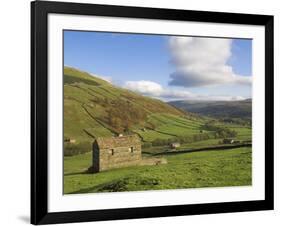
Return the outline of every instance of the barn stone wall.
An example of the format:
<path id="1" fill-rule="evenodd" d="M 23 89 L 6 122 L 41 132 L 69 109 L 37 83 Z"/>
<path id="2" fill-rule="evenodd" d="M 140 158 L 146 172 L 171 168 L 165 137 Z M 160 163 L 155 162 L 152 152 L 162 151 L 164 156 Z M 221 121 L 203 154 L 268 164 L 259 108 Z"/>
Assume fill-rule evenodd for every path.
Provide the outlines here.
<path id="1" fill-rule="evenodd" d="M 106 148 L 100 148 L 100 147 L 97 141 L 94 142 L 93 147 L 93 170 L 94 172 L 98 172 L 110 169 L 125 167 L 130 166 L 138 165 L 140 164 L 142 160 L 141 147 L 141 143 L 139 140 L 137 143 L 134 138 L 135 143 L 134 141 L 133 143 L 129 138 L 127 143 L 125 137 L 123 138 L 111 138 L 113 139 L 117 139 L 112 143 L 116 144 L 112 146 L 106 145 L 105 144 Z M 121 141 L 119 146 L 118 143 L 118 139 L 121 139 L 122 139 L 122 143 Z M 107 143 L 110 142 L 109 140 Z"/>
<path id="2" fill-rule="evenodd" d="M 93 163 L 92 164 L 92 168 L 93 172 L 99 172 L 100 167 L 100 163 L 99 159 L 100 154 L 98 146 L 96 142 L 94 142 L 93 145 L 92 159 Z"/>

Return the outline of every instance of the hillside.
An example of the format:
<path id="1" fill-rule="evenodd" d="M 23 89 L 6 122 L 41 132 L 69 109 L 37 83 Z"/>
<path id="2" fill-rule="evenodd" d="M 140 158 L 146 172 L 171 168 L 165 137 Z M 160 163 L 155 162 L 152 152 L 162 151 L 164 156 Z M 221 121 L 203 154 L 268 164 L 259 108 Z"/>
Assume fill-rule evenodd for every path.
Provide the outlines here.
<path id="1" fill-rule="evenodd" d="M 145 97 L 125 89 L 113 85 L 108 82 L 97 77 L 70 67 L 64 67 L 64 140 L 75 140 L 75 144 L 85 145 L 90 148 L 89 144 L 97 137 L 106 136 L 113 136 L 122 133 L 136 133 L 140 135 L 143 141 L 151 141 L 155 138 L 162 138 L 164 139 L 173 137 L 177 135 L 179 128 L 182 129 L 181 133 L 189 133 L 195 126 L 190 124 L 199 123 L 194 121 L 197 119 L 159 100 Z M 175 133 L 169 133 L 170 129 Z M 171 128 L 167 128 L 169 124 Z"/>
<path id="2" fill-rule="evenodd" d="M 70 67 L 64 67 L 64 151 L 65 155 L 73 155 L 90 151 L 93 140 L 98 137 L 106 137 L 115 136 L 119 134 L 138 134 L 141 140 L 144 148 L 148 148 L 158 146 L 168 146 L 171 142 L 190 143 L 196 141 L 222 138 L 236 135 L 241 130 L 248 140 L 248 134 L 252 134 L 250 128 L 240 128 L 239 126 L 229 125 L 231 129 L 227 128 L 227 125 L 220 122 L 220 125 L 210 125 L 209 119 L 202 117 L 183 111 L 157 99 L 146 97 L 125 89 L 116 86 L 96 76 L 90 74 Z"/>
<path id="3" fill-rule="evenodd" d="M 201 115 L 206 116 L 217 118 L 237 118 L 250 120 L 252 115 L 252 102 L 251 98 L 246 100 L 238 101 L 184 101 L 186 100 L 178 101 L 173 101 L 168 103 L 172 105 L 185 111 L 196 113 Z"/>

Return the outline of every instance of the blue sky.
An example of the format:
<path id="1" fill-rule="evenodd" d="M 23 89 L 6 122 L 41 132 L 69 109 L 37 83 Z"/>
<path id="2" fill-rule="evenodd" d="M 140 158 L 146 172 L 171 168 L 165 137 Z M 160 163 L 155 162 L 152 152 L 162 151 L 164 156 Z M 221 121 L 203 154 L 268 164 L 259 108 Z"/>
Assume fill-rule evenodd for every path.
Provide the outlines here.
<path id="1" fill-rule="evenodd" d="M 64 65 L 70 66 L 110 79 L 113 84 L 124 87 L 143 94 L 164 100 L 185 99 L 226 99 L 224 100 L 247 98 L 251 97 L 252 53 L 252 41 L 243 39 L 191 38 L 173 36 L 129 34 L 98 32 L 68 31 L 64 31 Z"/>

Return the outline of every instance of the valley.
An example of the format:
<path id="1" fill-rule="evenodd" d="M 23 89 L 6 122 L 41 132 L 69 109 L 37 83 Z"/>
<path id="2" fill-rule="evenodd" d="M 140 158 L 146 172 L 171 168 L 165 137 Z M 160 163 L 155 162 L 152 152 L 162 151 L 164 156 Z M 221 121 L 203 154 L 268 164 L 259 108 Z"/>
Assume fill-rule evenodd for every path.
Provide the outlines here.
<path id="1" fill-rule="evenodd" d="M 90 74 L 71 67 L 64 67 L 64 193 L 106 192 L 115 191 L 125 191 L 159 189 L 188 188 L 201 187 L 239 185 L 251 185 L 251 140 L 252 132 L 250 120 L 250 115 L 242 116 L 236 115 L 232 120 L 228 120 L 231 116 L 218 116 L 214 114 L 203 114 L 174 103 L 166 103 L 160 100 L 144 96 L 112 84 L 99 76 Z M 162 156 L 167 159 L 168 164 L 156 166 L 135 166 L 92 174 L 86 173 L 92 162 L 92 142 L 99 137 L 114 137 L 120 135 L 126 135 L 137 134 L 141 141 L 143 157 L 156 156 Z M 171 144 L 180 144 L 175 148 L 171 148 Z M 223 179 L 220 175 L 228 175 Z M 197 152 L 198 149 L 204 149 Z"/>

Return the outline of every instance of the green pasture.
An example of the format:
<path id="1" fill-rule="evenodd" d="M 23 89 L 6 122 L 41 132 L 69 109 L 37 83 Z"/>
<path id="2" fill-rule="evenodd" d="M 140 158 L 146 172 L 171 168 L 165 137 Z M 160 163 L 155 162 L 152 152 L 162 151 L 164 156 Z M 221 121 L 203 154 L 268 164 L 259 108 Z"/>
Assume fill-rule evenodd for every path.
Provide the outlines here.
<path id="1" fill-rule="evenodd" d="M 227 150 L 218 150 L 168 155 L 162 155 L 167 159 L 168 164 L 149 166 L 138 166 L 111 170 L 94 174 L 86 173 L 87 169 L 91 166 L 92 157 L 91 153 L 88 153 L 64 158 L 64 194 L 77 193 L 104 192 L 137 191 L 144 190 L 179 189 L 188 188 L 211 187 L 238 186 L 247 186 L 252 184 L 252 154 L 250 146 L 242 148 L 235 148 Z"/>

